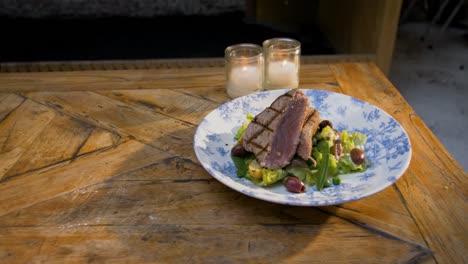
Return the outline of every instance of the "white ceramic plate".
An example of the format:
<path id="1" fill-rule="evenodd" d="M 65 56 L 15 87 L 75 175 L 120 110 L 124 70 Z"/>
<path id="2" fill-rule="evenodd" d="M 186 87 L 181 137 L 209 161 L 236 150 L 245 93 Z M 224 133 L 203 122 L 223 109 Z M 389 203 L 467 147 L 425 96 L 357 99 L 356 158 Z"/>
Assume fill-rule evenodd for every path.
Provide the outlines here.
<path id="1" fill-rule="evenodd" d="M 412 153 L 411 146 L 407 133 L 396 120 L 379 108 L 361 100 L 342 94 L 318 90 L 301 89 L 309 98 L 312 106 L 318 110 L 322 119 L 329 119 L 340 132 L 345 129 L 349 132 L 362 132 L 368 137 L 365 147 L 366 157 L 373 164 L 364 172 L 341 175 L 342 184 L 326 188 L 319 192 L 315 186 L 308 186 L 306 192 L 298 194 L 288 192 L 280 182 L 272 187 L 261 187 L 254 185 L 251 181 L 236 176 L 236 168 L 229 153 L 235 142 L 234 135 L 246 118 L 247 113 L 257 114 L 267 107 L 279 96 L 289 90 L 277 90 L 261 92 L 237 98 L 222 105 L 207 115 L 201 122 L 197 129 L 194 139 L 194 150 L 202 166 L 217 180 L 235 190 L 255 198 L 275 203 L 304 206 L 321 206 L 338 204 L 361 199 L 376 193 L 390 186 L 405 172 L 409 165 Z"/>

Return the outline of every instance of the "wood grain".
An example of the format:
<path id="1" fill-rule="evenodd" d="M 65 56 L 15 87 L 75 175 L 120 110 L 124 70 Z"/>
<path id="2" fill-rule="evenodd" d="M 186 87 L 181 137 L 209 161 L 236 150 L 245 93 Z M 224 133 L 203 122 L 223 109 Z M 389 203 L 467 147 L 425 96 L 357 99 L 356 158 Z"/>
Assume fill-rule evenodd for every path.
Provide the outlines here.
<path id="1" fill-rule="evenodd" d="M 365 250 L 376 250 L 383 253 L 385 257 L 380 257 L 383 262 L 426 260 L 430 255 L 427 250 L 418 245 L 401 241 L 395 242 L 395 238 L 367 231 L 338 218 L 327 215 L 317 210 L 275 204 L 257 200 L 233 191 L 211 178 L 200 166 L 175 157 L 160 161 L 146 167 L 129 172 L 104 182 L 74 191 L 10 214 L 17 216 L 0 218 L 1 229 L 24 231 L 24 226 L 28 226 L 28 234 L 34 230 L 45 230 L 49 227 L 57 227 L 71 233 L 56 241 L 54 245 L 41 244 L 39 249 L 31 249 L 36 254 L 26 260 L 43 259 L 66 259 L 69 254 L 50 252 L 43 249 L 51 246 L 68 249 L 74 254 L 94 255 L 101 261 L 110 260 L 106 253 L 89 251 L 93 248 L 110 249 L 95 242 L 85 248 L 69 241 L 81 237 L 80 241 L 100 241 L 101 235 L 106 235 L 106 244 L 114 246 L 114 252 L 120 261 L 133 261 L 133 256 L 143 254 L 149 261 L 180 261 L 189 255 L 195 243 L 201 238 L 206 247 L 221 249 L 227 255 L 227 259 L 234 259 L 230 254 L 236 254 L 239 261 L 252 260 L 252 256 L 259 254 L 258 262 L 268 262 L 286 255 L 284 261 L 302 262 L 307 261 L 307 255 L 315 255 L 314 259 L 325 262 L 348 261 L 359 261 Z M 168 238 L 177 237 L 178 254 L 172 250 L 166 255 L 153 255 L 154 246 L 159 249 L 162 237 Z M 140 241 L 153 241 L 148 247 L 140 247 L 125 256 L 119 256 L 119 245 L 130 238 L 131 249 Z M 332 255 L 318 253 L 336 247 L 336 241 L 340 241 L 340 252 Z M 31 242 L 30 237 L 17 237 L 12 248 L 17 250 L 23 247 L 17 240 Z M 209 261 L 214 253 L 208 253 L 204 257 L 198 254 L 193 256 L 202 262 Z M 48 241 L 55 239 L 39 234 L 36 238 Z M 236 246 L 241 241 L 249 241 L 245 248 Z M 86 232 L 91 229 L 100 236 L 96 237 Z M 9 252 L 13 260 L 20 254 L 14 252 Z M 106 232 L 100 232 L 98 227 L 107 227 Z M 365 243 L 374 243 L 376 247 L 370 247 Z M 220 233 L 231 235 L 218 238 Z M 235 247 L 235 253 L 226 249 Z M 236 238 L 241 233 L 243 239 Z M 135 230 L 140 232 L 127 234 Z M 175 229 L 166 230 L 167 226 Z M 199 239 L 202 233 L 207 234 Z M 269 254 L 262 253 L 271 250 Z M 6 237 L 12 237 L 7 233 Z"/>
<path id="2" fill-rule="evenodd" d="M 1 228 L 0 241 L 0 248 L 4 248 L 4 258 L 8 263 L 33 262 L 136 262 L 140 263 L 169 262 L 209 263 L 232 262 L 248 262 L 263 263 L 280 262 L 309 263 L 311 256 L 318 262 L 333 262 L 362 263 L 361 256 L 368 251 L 381 253 L 365 259 L 370 263 L 413 262 L 427 256 L 427 252 L 403 243 L 395 243 L 390 239 L 370 233 L 343 221 L 337 224 L 311 225 L 250 225 L 172 225 L 113 226 L 89 226 L 85 228 L 73 227 L 59 229 L 43 227 Z M 334 248 L 338 240 L 341 248 L 332 254 L 323 254 L 323 252 Z M 223 234 L 222 239 L 218 234 Z"/>
<path id="3" fill-rule="evenodd" d="M 388 74 L 390 68 L 399 21 L 400 11 L 402 4 L 402 0 L 365 1 L 367 0 L 354 0 L 345 2 L 333 0 L 327 0 L 318 2 L 317 19 L 321 29 L 331 42 L 338 53 L 349 54 L 357 54 L 361 53 L 372 54 L 375 56 L 375 62 L 384 73 Z"/>
<path id="4" fill-rule="evenodd" d="M 97 183 L 103 180 L 127 171 L 151 164 L 161 159 L 167 158 L 168 154 L 162 152 L 156 149 L 135 141 L 128 141 L 113 149 L 79 158 L 67 165 L 59 168 L 41 173 L 33 173 L 14 178 L 9 181 L 0 183 L 0 216 L 57 196 L 77 189 Z"/>
<path id="5" fill-rule="evenodd" d="M 333 66 L 339 83 L 346 93 L 356 97 L 364 99 L 368 102 L 377 105 L 395 117 L 408 133 L 412 145 L 413 153 L 409 169 L 397 183 L 397 187 L 429 246 L 434 249 L 436 260 L 441 263 L 462 263 L 467 261 L 466 255 L 456 253 L 466 251 L 466 244 L 459 241 L 465 241 L 468 236 L 466 212 L 468 211 L 467 200 L 468 177 L 460 166 L 402 97 L 383 76 L 381 72 L 373 66 L 368 64 L 341 64 Z"/>
<path id="6" fill-rule="evenodd" d="M 210 68 L 180 68 L 176 69 L 166 68 L 142 70 L 86 71 L 54 72 L 32 72 L 26 73 L 20 72 L 16 73 L 0 74 L 0 92 L 24 92 L 47 91 L 88 91 L 134 89 L 175 89 L 210 88 L 211 90 L 218 89 L 224 92 L 225 87 L 225 72 L 224 68 L 216 67 Z M 300 73 L 301 83 L 308 84 L 321 84 L 332 83 L 336 81 L 334 76 L 327 63 L 318 63 L 316 64 L 303 64 L 300 68 Z M 227 98 L 225 92 L 223 98 Z"/>
<path id="7" fill-rule="evenodd" d="M 130 135 L 135 138 L 147 144 L 176 155 L 183 155 L 191 158 L 196 159 L 193 149 L 193 140 L 195 129 L 195 125 L 183 121 L 170 118 L 141 107 L 129 105 L 102 95 L 91 92 L 43 92 L 41 93 L 28 93 L 27 96 L 43 104 L 48 105 L 62 112 L 84 121 L 111 131 L 117 134 L 126 136 Z M 154 92 L 163 94 L 165 90 L 159 90 Z M 85 105 L 81 102 L 87 102 Z"/>
<path id="8" fill-rule="evenodd" d="M 19 160 L 21 156 L 30 146 L 36 138 L 48 124 L 56 115 L 54 111 L 46 107 L 29 100 L 28 100 L 22 104 L 2 122 L 0 124 L 0 160 L 2 161 L 0 164 L 0 181 L 11 167 Z"/>
<path id="9" fill-rule="evenodd" d="M 195 125 L 198 125 L 203 118 L 213 110 L 219 106 L 219 104 L 182 93 L 170 90 L 166 90 L 163 92 L 152 90 L 140 90 L 136 91 L 132 90 L 122 90 L 118 91 L 100 91 L 98 93 L 134 106 L 139 106 L 154 112 Z"/>
<path id="10" fill-rule="evenodd" d="M 103 71 L 84 71 L 62 72 L 39 72 L 0 74 L 0 92 L 48 91 L 78 91 L 93 90 L 144 89 L 156 89 L 202 87 L 224 87 L 224 68 L 185 68 L 183 69 L 159 69 L 135 70 L 132 72 L 125 70 Z"/>
<path id="11" fill-rule="evenodd" d="M 20 105 L 24 100 L 25 99 L 15 94 L 7 93 L 0 93 L 0 122 L 12 111 Z"/>
<path id="12" fill-rule="evenodd" d="M 101 128 L 95 127 L 90 135 L 82 145 L 77 154 L 78 156 L 94 151 L 104 148 L 115 146 L 123 142 L 127 139 L 103 129 Z"/>
<path id="13" fill-rule="evenodd" d="M 14 165 L 4 174 L 4 179 L 29 171 L 47 166 L 51 164 L 55 164 L 75 157 L 80 148 L 92 132 L 94 127 L 90 125 L 68 117 L 59 114 L 54 117 L 24 152 Z"/>
<path id="14" fill-rule="evenodd" d="M 404 203 L 401 202 L 401 198 L 399 192 L 393 186 L 366 199 L 356 201 L 335 206 L 322 207 L 323 210 L 353 222 L 373 228 L 392 235 L 401 239 L 422 245 L 426 245 L 424 239 L 421 235 L 418 227 L 414 222 L 412 215 L 408 211 Z"/>

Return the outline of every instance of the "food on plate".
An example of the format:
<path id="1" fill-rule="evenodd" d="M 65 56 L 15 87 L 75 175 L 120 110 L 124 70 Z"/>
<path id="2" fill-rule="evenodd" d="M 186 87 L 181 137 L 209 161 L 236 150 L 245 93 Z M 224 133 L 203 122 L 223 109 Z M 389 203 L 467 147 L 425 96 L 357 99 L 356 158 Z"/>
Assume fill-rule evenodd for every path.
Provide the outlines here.
<path id="1" fill-rule="evenodd" d="M 288 190 L 288 191 L 296 193 L 300 193 L 305 191 L 305 185 L 302 181 L 295 177 L 287 177 L 285 180 L 284 184 Z"/>
<path id="2" fill-rule="evenodd" d="M 345 130 L 340 132 L 334 129 L 331 121 L 321 119 L 319 112 L 312 106 L 308 97 L 299 89 L 291 89 L 274 100 L 271 105 L 255 116 L 249 113 L 234 137 L 237 142 L 231 150 L 231 155 L 237 169 L 237 175 L 248 179 L 258 186 L 269 186 L 278 182 L 282 181 L 287 190 L 294 193 L 300 193 L 305 191 L 307 185 L 315 185 L 319 191 L 332 185 L 338 185 L 342 182 L 339 175 L 366 170 L 370 165 L 365 156 L 364 147 L 367 137 L 359 132 L 349 133 Z"/>

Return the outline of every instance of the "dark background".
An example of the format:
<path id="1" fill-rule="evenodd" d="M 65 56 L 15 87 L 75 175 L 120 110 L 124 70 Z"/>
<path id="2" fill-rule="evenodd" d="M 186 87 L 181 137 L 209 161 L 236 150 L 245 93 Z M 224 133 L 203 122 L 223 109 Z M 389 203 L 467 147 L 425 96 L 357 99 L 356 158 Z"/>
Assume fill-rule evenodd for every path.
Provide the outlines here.
<path id="1" fill-rule="evenodd" d="M 302 41 L 302 55 L 325 54 L 335 54 L 334 50 L 323 34 L 317 27 L 309 26 L 304 30 L 295 31 L 279 30 L 268 26 L 246 21 L 244 12 L 233 12 L 229 13 L 207 16 L 199 15 L 177 15 L 149 17 L 104 17 L 100 18 L 86 17 L 63 18 L 59 17 L 35 18 L 20 18 L 0 16 L 1 35 L 0 62 L 91 60 L 120 60 L 143 59 L 220 57 L 224 56 L 224 49 L 229 45 L 247 42 L 261 45 L 264 40 L 275 37 L 289 37 Z"/>

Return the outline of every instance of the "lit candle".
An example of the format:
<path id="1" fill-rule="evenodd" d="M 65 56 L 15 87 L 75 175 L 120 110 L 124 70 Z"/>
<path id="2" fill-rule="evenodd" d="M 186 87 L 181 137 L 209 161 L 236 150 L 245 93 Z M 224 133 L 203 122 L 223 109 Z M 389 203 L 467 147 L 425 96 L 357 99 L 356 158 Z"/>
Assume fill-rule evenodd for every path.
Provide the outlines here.
<path id="1" fill-rule="evenodd" d="M 299 83 L 298 78 L 298 68 L 295 63 L 288 61 L 285 60 L 281 61 L 270 62 L 267 67 L 268 67 L 267 72 L 267 81 L 270 86 L 276 88 L 297 88 Z"/>
<path id="2" fill-rule="evenodd" d="M 259 67 L 253 66 L 238 66 L 231 69 L 227 82 L 227 92 L 230 97 L 234 98 L 245 95 L 254 92 L 262 90 L 262 73 Z"/>
<path id="3" fill-rule="evenodd" d="M 301 43 L 295 39 L 285 38 L 274 38 L 263 41 L 263 47 L 265 55 L 265 67 L 264 88 L 267 90 L 289 88 L 289 89 L 298 88 L 299 84 L 299 69 L 300 65 Z"/>
<path id="4" fill-rule="evenodd" d="M 245 43 L 228 46 L 225 50 L 225 62 L 226 84 L 226 91 L 229 97 L 233 99 L 242 96 L 262 90 L 264 66 L 263 59 L 263 50 L 261 46 L 255 44 Z"/>

